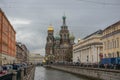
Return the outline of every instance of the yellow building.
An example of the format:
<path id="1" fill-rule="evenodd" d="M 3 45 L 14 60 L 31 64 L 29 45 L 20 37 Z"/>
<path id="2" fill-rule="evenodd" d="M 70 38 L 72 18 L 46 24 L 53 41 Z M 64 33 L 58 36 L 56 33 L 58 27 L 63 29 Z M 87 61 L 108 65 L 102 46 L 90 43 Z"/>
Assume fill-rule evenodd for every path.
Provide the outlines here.
<path id="1" fill-rule="evenodd" d="M 89 63 L 98 63 L 100 61 L 101 57 L 100 55 L 104 52 L 102 52 L 103 46 L 101 39 L 102 35 L 102 30 L 99 30 L 95 32 L 94 33 L 89 35 L 83 39 L 81 41 L 79 38 L 78 43 L 76 43 L 73 47 L 73 62 Z"/>
<path id="2" fill-rule="evenodd" d="M 111 58 L 116 57 L 120 57 L 120 21 L 119 21 L 114 24 L 109 26 L 105 29 L 103 31 L 103 35 L 102 39 L 103 43 L 103 48 L 104 58 Z"/>
<path id="3" fill-rule="evenodd" d="M 43 62 L 44 58 L 44 57 L 39 54 L 31 53 L 29 55 L 29 63 L 38 64 Z"/>

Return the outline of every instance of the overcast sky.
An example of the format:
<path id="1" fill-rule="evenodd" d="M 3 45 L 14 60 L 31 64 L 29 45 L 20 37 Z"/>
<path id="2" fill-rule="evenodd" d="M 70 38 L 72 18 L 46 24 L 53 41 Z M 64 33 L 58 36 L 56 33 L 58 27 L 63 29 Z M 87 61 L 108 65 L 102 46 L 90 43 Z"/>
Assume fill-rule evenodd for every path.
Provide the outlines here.
<path id="1" fill-rule="evenodd" d="M 39 53 L 42 55 L 46 54 L 45 53 L 45 48 L 47 32 L 47 29 L 49 25 L 50 24 L 54 25 L 55 33 L 59 31 L 62 24 L 62 16 L 65 14 L 67 18 L 67 24 L 70 31 L 71 33 L 72 31 L 76 38 L 76 43 L 78 38 L 83 38 L 88 35 L 96 31 L 96 30 L 103 29 L 112 24 L 120 20 L 120 0 L 0 0 L 0 6 L 13 26 L 17 33 L 16 35 L 18 43 L 19 42 L 21 42 L 27 45 L 27 47 L 31 52 L 35 53 Z"/>

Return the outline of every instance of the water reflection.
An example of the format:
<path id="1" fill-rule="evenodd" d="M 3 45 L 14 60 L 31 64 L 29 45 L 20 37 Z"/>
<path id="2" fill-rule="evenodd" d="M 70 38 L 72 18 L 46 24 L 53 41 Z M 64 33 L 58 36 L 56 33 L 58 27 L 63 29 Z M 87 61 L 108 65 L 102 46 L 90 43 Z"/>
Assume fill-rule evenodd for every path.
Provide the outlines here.
<path id="1" fill-rule="evenodd" d="M 35 75 L 35 79 L 33 80 L 87 80 L 89 79 L 85 79 L 78 77 L 80 76 L 75 76 L 75 75 L 64 72 L 52 69 L 48 68 L 40 67 L 36 67 Z"/>

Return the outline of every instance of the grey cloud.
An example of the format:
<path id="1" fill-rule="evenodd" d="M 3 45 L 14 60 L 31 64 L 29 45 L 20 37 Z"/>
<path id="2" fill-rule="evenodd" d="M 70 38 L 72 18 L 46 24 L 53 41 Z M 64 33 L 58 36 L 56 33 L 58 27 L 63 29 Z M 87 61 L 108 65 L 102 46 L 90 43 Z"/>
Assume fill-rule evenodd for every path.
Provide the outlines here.
<path id="1" fill-rule="evenodd" d="M 45 49 L 44 51 L 46 40 L 47 32 L 47 28 L 51 23 L 54 27 L 55 31 L 55 33 L 60 30 L 60 26 L 62 25 L 62 17 L 65 11 L 65 14 L 67 18 L 67 24 L 70 31 L 71 32 L 73 32 L 76 38 L 76 42 L 78 38 L 82 38 L 99 29 L 103 29 L 108 26 L 120 20 L 120 6 L 118 5 L 113 5 L 94 3 L 88 1 L 93 1 L 98 2 L 98 0 L 87 0 L 83 1 L 75 0 L 16 0 L 0 0 L 0 7 L 2 8 L 6 15 L 9 20 L 10 20 L 11 24 L 13 24 L 11 18 L 19 19 L 23 19 L 30 20 L 31 22 L 31 23 L 26 25 L 22 24 L 21 25 L 19 24 L 13 25 L 17 33 L 17 41 L 20 41 L 26 44 L 28 48 L 31 52 L 37 52 L 43 54 L 44 54 Z M 102 2 L 108 3 L 120 4 L 120 0 L 102 0 L 104 1 L 99 1 Z"/>

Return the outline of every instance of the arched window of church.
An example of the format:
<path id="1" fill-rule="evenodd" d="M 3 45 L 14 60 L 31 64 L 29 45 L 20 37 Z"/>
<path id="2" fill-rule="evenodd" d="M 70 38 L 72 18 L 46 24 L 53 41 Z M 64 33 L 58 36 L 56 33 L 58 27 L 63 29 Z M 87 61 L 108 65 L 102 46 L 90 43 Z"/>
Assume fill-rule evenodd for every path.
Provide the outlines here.
<path id="1" fill-rule="evenodd" d="M 51 43 L 52 42 L 52 38 L 49 38 L 49 42 Z"/>
<path id="2" fill-rule="evenodd" d="M 61 28 L 63 29 L 63 25 Z"/>
<path id="3" fill-rule="evenodd" d="M 64 34 L 62 34 L 62 38 L 64 39 Z"/>
<path id="4" fill-rule="evenodd" d="M 62 35 L 60 34 L 61 39 L 62 37 Z"/>
<path id="5" fill-rule="evenodd" d="M 67 35 L 66 33 L 66 39 L 70 38 L 69 37 L 68 33 Z"/>
<path id="6" fill-rule="evenodd" d="M 66 39 L 66 35 L 64 33 L 64 39 Z"/>
<path id="7" fill-rule="evenodd" d="M 69 38 L 69 34 L 67 34 L 68 39 Z"/>
<path id="8" fill-rule="evenodd" d="M 66 29 L 64 26 L 64 31 Z"/>

